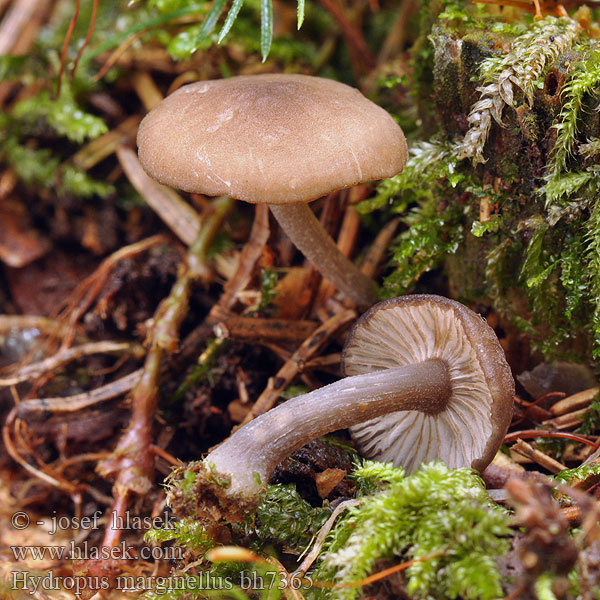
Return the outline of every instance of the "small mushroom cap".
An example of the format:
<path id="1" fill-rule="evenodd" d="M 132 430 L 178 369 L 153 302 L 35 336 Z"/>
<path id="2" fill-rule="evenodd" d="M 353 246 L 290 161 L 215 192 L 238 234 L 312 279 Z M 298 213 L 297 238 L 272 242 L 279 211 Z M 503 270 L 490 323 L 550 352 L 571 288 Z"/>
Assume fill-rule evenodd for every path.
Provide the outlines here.
<path id="1" fill-rule="evenodd" d="M 225 195 L 255 203 L 264 202 L 279 204 L 310 201 L 332 191 L 366 181 L 390 177 L 401 171 L 407 159 L 407 145 L 401 129 L 387 112 L 367 99 L 357 90 L 339 82 L 322 78 L 300 75 L 266 74 L 200 82 L 184 86 L 164 100 L 143 119 L 138 132 L 139 159 L 148 174 L 161 183 L 187 191 L 213 196 Z"/>
<path id="2" fill-rule="evenodd" d="M 501 444 L 512 418 L 514 395 L 514 381 L 503 351 L 493 330 L 482 317 L 456 301 L 433 295 L 411 295 L 384 301 L 374 306 L 356 322 L 344 350 L 342 367 L 346 375 L 356 375 L 388 368 L 412 364 L 436 358 L 446 362 L 451 388 L 451 395 L 445 410 L 432 414 L 416 411 L 397 411 L 351 428 L 351 434 L 360 450 L 368 457 L 404 466 L 409 473 L 415 470 L 423 463 L 441 458 L 450 468 L 471 466 L 481 471 L 490 463 Z"/>

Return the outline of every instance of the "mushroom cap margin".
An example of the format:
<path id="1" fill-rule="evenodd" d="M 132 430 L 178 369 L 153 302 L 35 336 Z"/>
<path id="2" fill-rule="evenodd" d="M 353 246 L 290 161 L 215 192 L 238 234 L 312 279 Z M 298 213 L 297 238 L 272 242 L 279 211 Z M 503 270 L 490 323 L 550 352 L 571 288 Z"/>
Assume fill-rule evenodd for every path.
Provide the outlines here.
<path id="1" fill-rule="evenodd" d="M 166 98 L 143 119 L 138 131 L 138 150 L 140 161 L 148 174 L 161 183 L 187 191 L 213 196 L 224 195 L 254 203 L 266 202 L 276 204 L 310 201 L 334 190 L 352 186 L 362 182 L 390 177 L 401 171 L 407 159 L 407 146 L 402 130 L 385 110 L 370 101 L 354 88 L 332 80 L 304 75 L 266 74 L 198 82 L 184 86 Z"/>
<path id="2" fill-rule="evenodd" d="M 498 340 L 493 330 L 482 317 L 458 302 L 441 296 L 420 294 L 416 294 L 386 300 L 375 305 L 359 318 L 350 333 L 342 355 L 342 371 L 347 375 L 355 375 L 384 367 L 364 364 L 369 360 L 356 346 L 363 330 L 380 310 L 400 309 L 423 306 L 436 307 L 445 312 L 449 311 L 455 316 L 477 362 L 492 400 L 489 412 L 492 426 L 487 440 L 476 456 L 471 459 L 470 467 L 481 471 L 490 463 L 501 444 L 512 418 L 514 395 L 514 380 Z M 360 448 L 361 444 L 360 438 L 371 429 L 367 436 L 373 436 L 377 428 L 382 429 L 384 421 L 390 423 L 408 413 L 398 412 L 374 420 L 350 429 Z M 407 364 L 406 358 L 399 357 L 392 366 Z M 390 334 L 386 343 L 391 344 L 399 343 Z M 420 337 L 414 332 L 408 332 L 410 338 Z M 436 336 L 446 336 L 449 332 L 438 332 Z M 371 453 L 371 458 L 378 458 L 378 452 Z M 433 355 L 421 358 L 445 358 Z M 391 332 L 389 326 L 385 330 L 386 336 Z M 371 350 L 376 351 L 376 344 L 372 343 Z M 451 466 L 469 466 L 467 464 Z M 443 460 L 448 457 L 440 456 Z"/>

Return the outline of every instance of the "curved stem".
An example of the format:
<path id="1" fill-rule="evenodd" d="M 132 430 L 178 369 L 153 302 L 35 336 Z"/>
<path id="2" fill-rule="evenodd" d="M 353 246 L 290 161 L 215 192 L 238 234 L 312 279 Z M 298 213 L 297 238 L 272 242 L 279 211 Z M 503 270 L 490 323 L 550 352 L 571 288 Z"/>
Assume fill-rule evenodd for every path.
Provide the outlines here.
<path id="1" fill-rule="evenodd" d="M 209 470 L 220 476 L 230 476 L 231 484 L 224 494 L 230 498 L 239 494 L 247 500 L 259 496 L 265 488 L 269 478 L 276 466 L 294 451 L 311 441 L 330 432 L 352 426 L 385 414 L 401 410 L 419 410 L 433 415 L 444 409 L 451 393 L 446 363 L 438 359 L 431 359 L 418 364 L 399 367 L 349 377 L 304 395 L 293 398 L 257 418 L 238 430 L 205 458 L 204 463 Z"/>
<path id="2" fill-rule="evenodd" d="M 347 258 L 340 251 L 306 204 L 289 204 L 287 205 L 270 205 L 271 211 L 285 232 L 293 243 L 319 271 L 326 278 L 348 298 L 362 308 L 369 307 L 377 301 L 375 284 L 369 277 L 364 274 Z"/>

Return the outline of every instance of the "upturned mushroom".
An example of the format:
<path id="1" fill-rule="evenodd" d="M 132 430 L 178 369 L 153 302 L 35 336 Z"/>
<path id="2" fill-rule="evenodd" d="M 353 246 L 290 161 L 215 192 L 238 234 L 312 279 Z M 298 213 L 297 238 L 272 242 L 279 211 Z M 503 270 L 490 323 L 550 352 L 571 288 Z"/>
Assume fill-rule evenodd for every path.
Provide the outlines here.
<path id="1" fill-rule="evenodd" d="M 343 367 L 348 376 L 334 383 L 283 403 L 238 430 L 194 468 L 196 475 L 193 495 L 185 494 L 175 485 L 172 498 L 179 508 L 193 497 L 193 506 L 182 510 L 215 519 L 238 520 L 254 509 L 262 497 L 269 478 L 277 464 L 298 448 L 331 431 L 349 427 L 360 449 L 371 457 L 394 462 L 412 472 L 424 462 L 441 459 L 450 467 L 472 467 L 481 471 L 489 464 L 500 446 L 511 419 L 514 393 L 514 381 L 497 338 L 485 320 L 463 305 L 450 299 L 431 295 L 414 295 L 384 301 L 374 306 L 358 320 L 351 333 L 343 353 Z M 181 476 L 181 470 L 174 475 L 175 480 Z"/>
<path id="2" fill-rule="evenodd" d="M 387 112 L 364 97 L 358 90 L 333 80 L 301 75 L 267 74 L 200 82 L 184 86 L 164 100 L 145 117 L 140 126 L 137 139 L 140 162 L 149 175 L 161 183 L 187 191 L 211 195 L 226 195 L 253 203 L 268 203 L 275 217 L 296 247 L 346 296 L 362 307 L 370 306 L 376 299 L 374 283 L 340 252 L 306 204 L 332 191 L 368 181 L 391 177 L 402 170 L 407 158 L 407 145 L 401 129 Z"/>

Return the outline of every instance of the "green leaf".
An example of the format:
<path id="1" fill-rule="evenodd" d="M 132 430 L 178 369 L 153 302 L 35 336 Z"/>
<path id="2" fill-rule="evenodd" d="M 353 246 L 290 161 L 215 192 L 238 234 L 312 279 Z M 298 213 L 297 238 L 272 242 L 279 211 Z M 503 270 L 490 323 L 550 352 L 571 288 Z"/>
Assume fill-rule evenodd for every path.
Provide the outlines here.
<path id="1" fill-rule="evenodd" d="M 220 44 L 229 32 L 238 15 L 239 12 L 243 4 L 244 0 L 234 0 L 234 1 L 228 12 L 226 20 L 223 26 L 219 35 L 218 42 Z"/>
<path id="2" fill-rule="evenodd" d="M 491 218 L 484 222 L 480 221 L 475 221 L 472 223 L 471 232 L 475 237 L 481 237 L 487 232 L 494 233 L 498 232 L 503 220 L 500 215 L 493 215 Z"/>
<path id="3" fill-rule="evenodd" d="M 26 64 L 26 57 L 22 56 L 13 56 L 6 54 L 0 56 L 0 81 L 4 81 L 14 79 L 23 73 L 23 68 Z"/>
<path id="4" fill-rule="evenodd" d="M 123 41 L 128 39 L 133 35 L 141 31 L 148 30 L 159 26 L 169 22 L 198 12 L 198 7 L 195 3 L 187 6 L 183 9 L 159 16 L 159 17 L 138 22 L 99 45 L 95 48 L 88 51 L 84 54 L 80 62 L 80 66 L 82 67 L 89 63 L 103 53 L 120 45 Z"/>
<path id="5" fill-rule="evenodd" d="M 225 7 L 227 0 L 214 0 L 213 4 L 201 28 L 196 41 L 198 44 L 205 40 L 205 39 L 214 29 L 219 18 Z"/>
<path id="6" fill-rule="evenodd" d="M 544 238 L 549 228 L 546 223 L 542 222 L 537 225 L 530 241 L 526 253 L 526 257 L 521 270 L 521 280 L 525 281 L 528 287 L 533 287 L 541 284 L 547 277 L 550 273 L 547 266 L 544 265 L 543 257 L 544 253 Z"/>
<path id="7" fill-rule="evenodd" d="M 297 29 L 299 30 L 301 27 L 303 23 L 305 14 L 305 0 L 298 0 L 297 9 Z"/>
<path id="8" fill-rule="evenodd" d="M 261 0 L 261 37 L 260 42 L 262 62 L 265 62 L 270 50 L 272 41 L 273 31 L 273 15 L 272 0 Z"/>

